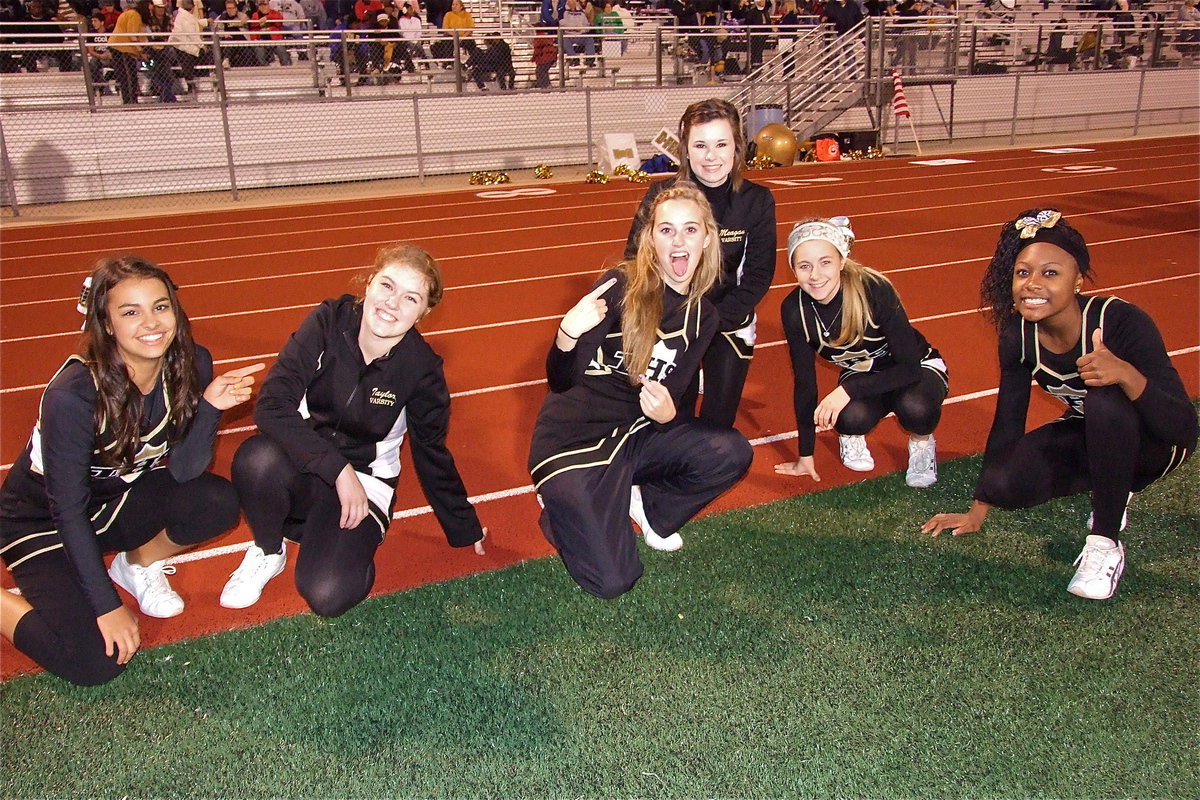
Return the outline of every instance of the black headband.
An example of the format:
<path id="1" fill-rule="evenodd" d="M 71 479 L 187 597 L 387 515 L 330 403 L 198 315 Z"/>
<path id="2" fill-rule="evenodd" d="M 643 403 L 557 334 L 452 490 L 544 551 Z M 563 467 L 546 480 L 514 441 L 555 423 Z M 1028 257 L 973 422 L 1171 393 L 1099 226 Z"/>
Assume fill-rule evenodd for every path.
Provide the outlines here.
<path id="1" fill-rule="evenodd" d="M 1019 240 L 1022 250 L 1030 244 L 1037 242 L 1043 242 L 1055 245 L 1070 254 L 1076 261 L 1081 274 L 1086 274 L 1090 268 L 1090 256 L 1081 236 L 1068 234 L 1066 230 L 1058 227 L 1061 216 L 1060 212 L 1052 210 L 1043 210 L 1032 216 L 1021 217 L 1012 224 L 1019 232 Z"/>

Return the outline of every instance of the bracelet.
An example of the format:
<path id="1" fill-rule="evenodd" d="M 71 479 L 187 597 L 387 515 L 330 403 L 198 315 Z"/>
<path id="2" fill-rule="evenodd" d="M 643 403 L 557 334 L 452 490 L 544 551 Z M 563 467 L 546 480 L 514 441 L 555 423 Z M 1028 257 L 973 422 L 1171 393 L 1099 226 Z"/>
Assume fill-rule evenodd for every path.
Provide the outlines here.
<path id="1" fill-rule="evenodd" d="M 560 325 L 558 331 L 572 340 L 576 341 L 581 337 L 577 336 L 573 336 L 565 331 Z"/>

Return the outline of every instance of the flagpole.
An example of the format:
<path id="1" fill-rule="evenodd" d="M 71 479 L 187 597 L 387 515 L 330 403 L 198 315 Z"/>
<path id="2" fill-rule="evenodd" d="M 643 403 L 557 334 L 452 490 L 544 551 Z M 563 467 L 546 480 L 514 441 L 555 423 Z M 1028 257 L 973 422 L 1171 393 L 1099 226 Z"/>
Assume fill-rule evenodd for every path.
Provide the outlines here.
<path id="1" fill-rule="evenodd" d="M 893 101 L 893 113 L 897 119 L 902 117 L 906 119 L 919 154 L 923 156 L 923 151 L 915 130 L 910 111 L 908 107 L 904 92 L 901 76 L 897 68 L 892 71 L 894 92 Z"/>

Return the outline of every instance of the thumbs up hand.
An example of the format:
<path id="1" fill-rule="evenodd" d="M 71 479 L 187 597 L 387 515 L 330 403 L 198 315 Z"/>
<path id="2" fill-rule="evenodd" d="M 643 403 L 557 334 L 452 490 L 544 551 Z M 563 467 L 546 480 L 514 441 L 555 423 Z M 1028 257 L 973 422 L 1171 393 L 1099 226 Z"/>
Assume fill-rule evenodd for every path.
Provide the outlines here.
<path id="1" fill-rule="evenodd" d="M 1077 359 L 1077 370 L 1086 385 L 1092 387 L 1119 385 L 1131 400 L 1140 396 L 1145 387 L 1146 379 L 1133 365 L 1115 355 L 1104 343 L 1102 329 L 1096 329 L 1092 335 L 1093 351 Z"/>

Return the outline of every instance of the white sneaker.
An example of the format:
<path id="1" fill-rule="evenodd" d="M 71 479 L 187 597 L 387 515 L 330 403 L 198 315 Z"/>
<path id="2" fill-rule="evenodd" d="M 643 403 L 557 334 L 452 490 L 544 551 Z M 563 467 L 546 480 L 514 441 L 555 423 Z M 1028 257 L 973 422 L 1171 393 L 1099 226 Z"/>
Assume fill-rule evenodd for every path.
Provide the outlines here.
<path id="1" fill-rule="evenodd" d="M 280 552 L 276 554 L 266 554 L 258 545 L 251 545 L 247 551 L 240 566 L 232 573 L 221 593 L 219 601 L 222 607 L 234 609 L 246 608 L 258 602 L 265 585 L 273 578 L 282 572 L 286 563 L 286 543 L 282 543 Z"/>
<path id="2" fill-rule="evenodd" d="M 910 439 L 908 445 L 909 460 L 906 475 L 906 484 L 911 487 L 918 488 L 928 488 L 937 482 L 936 443 L 934 437 L 930 436 L 927 440 L 920 440 Z"/>
<path id="3" fill-rule="evenodd" d="M 1125 552 L 1123 543 L 1118 543 L 1106 537 L 1092 534 L 1087 536 L 1085 546 L 1075 561 L 1079 566 L 1068 586 L 1068 592 L 1082 598 L 1101 600 L 1110 598 L 1115 592 L 1125 564 Z"/>
<path id="4" fill-rule="evenodd" d="M 108 571 L 108 575 L 113 582 L 123 588 L 136 599 L 142 612 L 148 616 L 159 618 L 169 618 L 180 614 L 184 608 L 184 601 L 171 587 L 165 575 L 176 573 L 175 567 L 166 565 L 164 559 L 143 567 L 129 562 L 126 553 L 122 552 L 117 555 Z"/>
<path id="5" fill-rule="evenodd" d="M 866 472 L 874 469 L 875 463 L 866 443 L 864 436 L 839 436 L 839 445 L 840 457 L 844 465 L 848 468 L 855 471 Z"/>
<path id="6" fill-rule="evenodd" d="M 666 552 L 672 552 L 680 550 L 684 544 L 681 535 L 677 532 L 665 537 L 659 536 L 649 524 L 646 517 L 639 485 L 632 485 L 631 490 L 630 516 L 641 529 L 646 544 L 654 549 Z"/>

